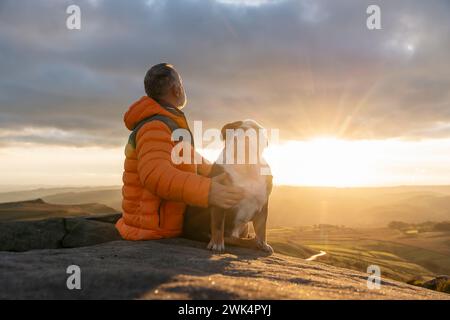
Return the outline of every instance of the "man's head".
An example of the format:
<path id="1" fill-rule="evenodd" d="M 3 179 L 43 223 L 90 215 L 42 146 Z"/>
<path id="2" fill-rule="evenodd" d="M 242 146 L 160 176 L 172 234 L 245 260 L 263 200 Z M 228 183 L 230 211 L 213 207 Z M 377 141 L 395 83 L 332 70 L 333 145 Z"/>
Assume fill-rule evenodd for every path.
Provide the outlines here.
<path id="1" fill-rule="evenodd" d="M 175 106 L 180 109 L 184 107 L 186 103 L 186 97 L 184 88 L 182 83 L 182 79 L 172 65 L 166 63 L 163 63 L 152 66 L 145 75 L 144 83 L 145 91 L 147 95 L 157 101 L 165 101 Z"/>

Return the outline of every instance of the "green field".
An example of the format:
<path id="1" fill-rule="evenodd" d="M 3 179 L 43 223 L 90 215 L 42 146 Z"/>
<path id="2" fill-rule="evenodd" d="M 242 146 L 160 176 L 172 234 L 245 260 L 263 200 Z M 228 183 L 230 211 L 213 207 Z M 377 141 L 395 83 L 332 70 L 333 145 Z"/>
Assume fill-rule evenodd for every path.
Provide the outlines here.
<path id="1" fill-rule="evenodd" d="M 413 239 L 395 230 L 385 229 L 352 229 L 343 227 L 328 226 L 281 228 L 268 230 L 268 240 L 274 248 L 276 252 L 297 257 L 305 258 L 324 250 L 327 254 L 317 258 L 319 262 L 366 272 L 369 265 L 377 265 L 381 268 L 382 276 L 406 282 L 415 279 L 427 279 L 442 274 L 450 274 L 450 248 L 448 244 L 450 233 L 433 233 L 432 239 L 442 251 L 435 251 L 428 235 L 419 234 Z M 416 237 L 423 237 L 425 241 L 420 245 L 416 245 L 421 241 Z M 447 243 L 447 247 L 441 246 L 442 242 Z"/>

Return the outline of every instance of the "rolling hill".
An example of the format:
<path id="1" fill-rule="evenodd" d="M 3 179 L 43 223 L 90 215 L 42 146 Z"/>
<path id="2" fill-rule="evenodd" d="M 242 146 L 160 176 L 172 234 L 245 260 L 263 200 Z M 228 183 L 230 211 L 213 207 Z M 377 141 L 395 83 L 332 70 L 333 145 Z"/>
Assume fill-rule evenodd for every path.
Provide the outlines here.
<path id="1" fill-rule="evenodd" d="M 347 268 L 363 272 L 371 265 L 380 266 L 383 276 L 405 282 L 418 278 L 430 279 L 442 274 L 450 274 L 450 232 L 425 232 L 410 237 L 399 231 L 385 228 L 351 228 L 326 225 L 268 229 L 268 239 L 276 252 L 305 259 L 313 252 L 325 251 L 326 255 L 320 256 L 315 260 L 328 264 Z"/>
<path id="2" fill-rule="evenodd" d="M 117 211 L 121 211 L 121 204 L 122 198 L 121 193 L 121 189 L 117 188 L 112 188 L 108 189 L 104 189 L 92 191 L 81 191 L 81 190 L 51 194 L 43 197 L 44 200 L 50 203 L 61 204 L 66 204 L 71 205 L 81 203 L 101 203 L 117 210 Z"/>
<path id="3" fill-rule="evenodd" d="M 2 203 L 0 205 L 0 222 L 15 221 L 35 220 L 59 217 L 68 217 L 85 216 L 116 213 L 116 210 L 101 204 L 95 203 L 91 203 L 75 205 L 70 205 L 50 204 L 41 199 L 34 199 L 36 200 Z"/>

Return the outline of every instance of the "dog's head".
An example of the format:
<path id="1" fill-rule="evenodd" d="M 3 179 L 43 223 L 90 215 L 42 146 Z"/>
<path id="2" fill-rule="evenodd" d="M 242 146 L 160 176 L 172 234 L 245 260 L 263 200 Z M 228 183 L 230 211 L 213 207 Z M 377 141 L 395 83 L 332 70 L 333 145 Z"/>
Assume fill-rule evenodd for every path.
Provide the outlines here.
<path id="1" fill-rule="evenodd" d="M 232 154 L 233 156 L 233 164 L 255 164 L 260 163 L 262 153 L 268 144 L 267 136 L 264 128 L 256 121 L 250 119 L 242 121 L 235 121 L 224 125 L 221 131 L 221 136 L 225 143 L 225 148 L 228 154 Z M 224 162 L 230 163 L 228 157 Z M 231 153 L 230 152 L 232 148 L 233 152 Z"/>

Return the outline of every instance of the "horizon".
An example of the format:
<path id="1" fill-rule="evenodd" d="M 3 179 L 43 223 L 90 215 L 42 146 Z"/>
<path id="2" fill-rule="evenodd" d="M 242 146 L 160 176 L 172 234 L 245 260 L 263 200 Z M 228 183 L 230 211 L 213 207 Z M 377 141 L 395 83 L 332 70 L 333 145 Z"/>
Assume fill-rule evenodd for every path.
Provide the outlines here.
<path id="1" fill-rule="evenodd" d="M 42 184 L 35 185 L 19 184 L 0 184 L 0 193 L 5 193 L 27 191 L 31 191 L 41 189 L 83 189 L 81 188 L 90 189 L 112 189 L 121 188 L 122 184 L 108 185 L 85 185 L 81 184 L 77 185 Z M 395 185 L 382 185 L 360 186 L 338 186 L 316 185 L 298 185 L 278 184 L 274 184 L 274 187 L 287 187 L 294 188 L 317 189 L 379 189 L 422 188 L 450 188 L 450 184 L 431 184 L 429 185 L 425 184 Z"/>

